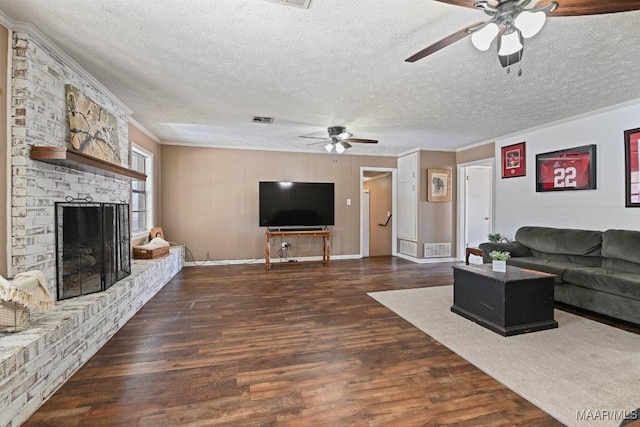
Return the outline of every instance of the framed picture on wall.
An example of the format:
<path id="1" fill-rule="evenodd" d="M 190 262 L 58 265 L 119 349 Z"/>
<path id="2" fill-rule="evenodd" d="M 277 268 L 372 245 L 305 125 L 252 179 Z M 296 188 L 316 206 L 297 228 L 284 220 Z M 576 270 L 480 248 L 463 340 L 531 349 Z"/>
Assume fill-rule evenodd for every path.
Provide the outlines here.
<path id="1" fill-rule="evenodd" d="M 451 201 L 451 169 L 427 169 L 428 178 L 427 187 L 428 185 L 427 201 L 434 202 L 442 202 Z"/>
<path id="2" fill-rule="evenodd" d="M 635 129 L 624 131 L 625 154 L 625 191 L 626 207 L 640 207 L 640 152 L 639 148 L 640 140 L 640 128 Z"/>
<path id="3" fill-rule="evenodd" d="M 526 176 L 526 151 L 525 142 L 502 147 L 501 151 L 502 173 L 502 178 L 508 178 Z"/>
<path id="4" fill-rule="evenodd" d="M 596 189 L 596 144 L 588 145 L 536 155 L 536 192 Z"/>

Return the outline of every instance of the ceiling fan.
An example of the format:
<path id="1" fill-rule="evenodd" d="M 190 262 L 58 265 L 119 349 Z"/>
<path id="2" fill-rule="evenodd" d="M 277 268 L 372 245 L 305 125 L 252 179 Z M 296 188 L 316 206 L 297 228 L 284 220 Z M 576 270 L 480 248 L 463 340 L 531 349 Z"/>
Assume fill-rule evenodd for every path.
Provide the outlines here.
<path id="1" fill-rule="evenodd" d="M 480 9 L 492 18 L 488 21 L 474 23 L 446 37 L 418 52 L 405 60 L 407 62 L 414 62 L 434 53 L 470 35 L 473 45 L 481 51 L 485 51 L 489 49 L 494 39 L 497 39 L 498 56 L 503 67 L 508 67 L 520 61 L 523 53 L 523 38 L 529 38 L 534 36 L 542 29 L 547 17 L 591 15 L 632 11 L 640 9 L 640 0 L 557 0 L 553 1 L 545 0 L 434 0 L 440 2 L 463 7 Z"/>
<path id="2" fill-rule="evenodd" d="M 328 142 L 328 144 L 324 147 L 326 151 L 330 153 L 335 149 L 338 154 L 342 153 L 347 149 L 352 147 L 351 143 L 364 143 L 377 144 L 378 140 L 354 138 L 352 133 L 346 131 L 346 128 L 342 126 L 332 126 L 328 128 L 329 138 L 305 136 L 300 136 L 301 138 L 318 139 L 322 140 L 322 141 L 314 143 L 308 145 L 318 144 L 322 142 Z"/>

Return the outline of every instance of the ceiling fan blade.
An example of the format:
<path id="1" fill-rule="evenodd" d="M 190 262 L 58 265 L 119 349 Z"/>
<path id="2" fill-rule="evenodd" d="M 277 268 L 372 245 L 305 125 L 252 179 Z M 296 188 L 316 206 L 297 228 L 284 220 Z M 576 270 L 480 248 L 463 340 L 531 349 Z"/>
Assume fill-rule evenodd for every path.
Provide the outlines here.
<path id="1" fill-rule="evenodd" d="M 559 16 L 575 16 L 590 15 L 625 12 L 636 10 L 640 10 L 640 0 L 610 0 L 606 1 L 598 0 L 555 0 L 559 5 L 555 11 L 549 15 L 554 17 Z M 542 6 L 550 1 L 538 0 L 537 5 Z"/>
<path id="2" fill-rule="evenodd" d="M 314 139 L 323 140 L 327 140 L 330 138 L 324 137 L 320 137 L 304 136 L 298 136 L 301 138 Z"/>
<path id="3" fill-rule="evenodd" d="M 330 140 L 324 139 L 324 140 L 313 142 L 305 145 L 308 146 L 312 146 L 325 143 L 326 142 L 330 142 Z"/>
<path id="4" fill-rule="evenodd" d="M 405 60 L 405 62 L 414 62 L 436 52 L 437 51 L 446 47 L 462 39 L 468 35 L 468 30 L 477 26 L 483 24 L 483 22 L 476 22 L 448 36 L 433 44 L 413 55 Z"/>
<path id="5" fill-rule="evenodd" d="M 378 140 L 365 139 L 357 138 L 349 138 L 348 141 L 352 143 L 366 143 L 377 144 L 378 142 Z"/>
<path id="6" fill-rule="evenodd" d="M 474 2 L 478 0 L 434 0 L 436 1 L 453 5 L 471 8 L 475 8 L 474 6 Z"/>

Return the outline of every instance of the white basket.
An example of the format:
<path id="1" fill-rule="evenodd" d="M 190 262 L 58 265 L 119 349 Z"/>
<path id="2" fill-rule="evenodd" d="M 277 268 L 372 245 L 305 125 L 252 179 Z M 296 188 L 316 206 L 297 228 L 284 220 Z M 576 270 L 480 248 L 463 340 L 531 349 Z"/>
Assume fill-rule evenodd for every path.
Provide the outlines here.
<path id="1" fill-rule="evenodd" d="M 28 308 L 19 303 L 11 301 L 0 301 L 0 332 L 17 332 L 25 329 L 29 322 L 30 318 L 30 312 Z"/>

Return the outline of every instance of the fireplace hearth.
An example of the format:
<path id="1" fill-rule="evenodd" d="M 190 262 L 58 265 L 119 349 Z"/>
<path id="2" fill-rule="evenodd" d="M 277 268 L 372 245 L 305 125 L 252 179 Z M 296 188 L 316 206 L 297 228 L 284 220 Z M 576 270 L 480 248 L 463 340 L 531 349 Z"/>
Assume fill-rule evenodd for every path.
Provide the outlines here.
<path id="1" fill-rule="evenodd" d="M 56 215 L 56 265 L 57 299 L 61 300 L 106 290 L 118 281 L 131 274 L 129 226 L 129 204 L 81 202 L 79 202 L 59 202 L 55 203 Z"/>

